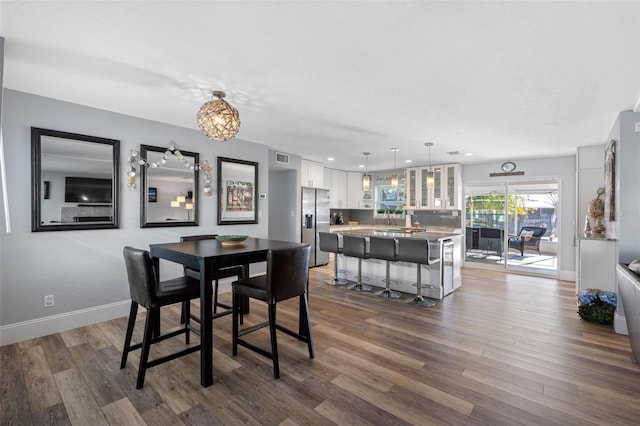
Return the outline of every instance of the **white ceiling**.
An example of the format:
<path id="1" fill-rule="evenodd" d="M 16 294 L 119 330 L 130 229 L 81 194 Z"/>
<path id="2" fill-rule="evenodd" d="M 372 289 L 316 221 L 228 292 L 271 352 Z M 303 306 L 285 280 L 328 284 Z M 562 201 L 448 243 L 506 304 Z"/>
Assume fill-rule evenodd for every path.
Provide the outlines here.
<path id="1" fill-rule="evenodd" d="M 6 38 L 4 87 L 196 129 L 196 112 L 216 88 L 228 92 L 227 100 L 238 109 L 243 123 L 237 138 L 260 143 L 341 169 L 354 170 L 364 161 L 363 151 L 370 151 L 369 170 L 393 168 L 392 146 L 400 148 L 396 158 L 399 168 L 407 158 L 426 165 L 428 156 L 424 143 L 433 141 L 432 162 L 488 162 L 574 154 L 577 146 L 604 143 L 618 112 L 635 108 L 640 97 L 640 2 L 382 2 L 59 2 L 0 2 L 0 35 Z M 447 155 L 447 151 L 474 152 L 473 157 Z"/>

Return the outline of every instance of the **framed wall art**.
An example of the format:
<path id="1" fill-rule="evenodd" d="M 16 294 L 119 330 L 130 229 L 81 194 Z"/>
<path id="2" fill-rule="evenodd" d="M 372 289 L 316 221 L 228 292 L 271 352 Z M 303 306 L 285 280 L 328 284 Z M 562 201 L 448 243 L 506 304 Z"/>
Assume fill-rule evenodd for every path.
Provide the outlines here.
<path id="1" fill-rule="evenodd" d="M 616 141 L 612 139 L 605 147 L 605 192 L 605 217 L 609 222 L 613 222 L 616 220 L 615 207 L 615 155 Z"/>
<path id="2" fill-rule="evenodd" d="M 218 225 L 241 224 L 253 224 L 258 223 L 257 218 L 256 198 L 258 181 L 258 163 L 249 161 L 218 157 L 217 164 L 218 198 Z"/>

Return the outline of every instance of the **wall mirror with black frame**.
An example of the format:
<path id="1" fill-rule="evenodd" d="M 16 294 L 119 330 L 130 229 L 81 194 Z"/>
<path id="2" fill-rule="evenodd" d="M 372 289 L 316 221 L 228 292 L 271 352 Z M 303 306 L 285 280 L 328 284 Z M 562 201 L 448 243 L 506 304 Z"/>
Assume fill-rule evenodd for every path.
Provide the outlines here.
<path id="1" fill-rule="evenodd" d="M 192 166 L 199 163 L 199 154 L 181 150 L 182 161 L 166 148 L 146 145 L 141 145 L 140 156 L 146 160 L 148 164 L 158 163 L 161 167 L 140 167 L 141 183 L 140 194 L 141 228 L 183 226 L 198 226 L 198 173 Z"/>
<path id="2" fill-rule="evenodd" d="M 31 127 L 31 164 L 32 186 L 31 190 L 32 208 L 32 232 L 101 229 L 118 229 L 119 171 L 119 140 Z"/>

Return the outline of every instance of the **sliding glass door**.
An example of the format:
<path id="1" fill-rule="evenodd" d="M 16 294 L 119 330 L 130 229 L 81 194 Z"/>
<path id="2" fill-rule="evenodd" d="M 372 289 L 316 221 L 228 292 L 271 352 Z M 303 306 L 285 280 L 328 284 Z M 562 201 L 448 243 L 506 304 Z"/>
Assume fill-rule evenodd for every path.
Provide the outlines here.
<path id="1" fill-rule="evenodd" d="M 465 260 L 467 266 L 474 266 L 555 275 L 557 268 L 558 184 L 556 180 L 499 182 L 489 183 L 466 184 L 465 189 L 465 241 L 466 245 Z"/>
<path id="2" fill-rule="evenodd" d="M 467 185 L 465 189 L 466 220 L 465 237 L 466 248 L 465 257 L 466 262 L 487 265 L 503 265 L 504 253 L 504 229 L 506 214 L 505 210 L 506 184 L 479 184 L 477 185 Z"/>

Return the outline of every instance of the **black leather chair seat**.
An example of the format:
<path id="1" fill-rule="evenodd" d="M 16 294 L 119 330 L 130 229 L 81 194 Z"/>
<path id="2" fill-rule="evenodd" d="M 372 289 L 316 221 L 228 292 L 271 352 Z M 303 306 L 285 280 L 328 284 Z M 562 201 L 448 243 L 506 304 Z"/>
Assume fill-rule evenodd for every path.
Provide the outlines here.
<path id="1" fill-rule="evenodd" d="M 199 280 L 186 276 L 160 282 L 157 287 L 156 294 L 157 301 L 160 306 L 165 306 L 170 304 L 182 302 L 187 296 L 190 300 L 200 298 L 200 293 Z M 149 308 L 147 305 L 145 308 Z"/>
<path id="2" fill-rule="evenodd" d="M 266 274 L 261 276 L 253 277 L 246 280 L 242 280 L 241 282 L 235 282 L 233 285 L 233 291 L 244 296 L 267 302 L 269 299 L 269 291 L 268 293 Z"/>

